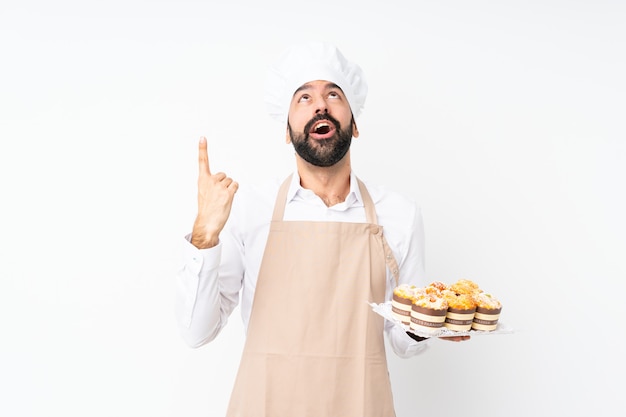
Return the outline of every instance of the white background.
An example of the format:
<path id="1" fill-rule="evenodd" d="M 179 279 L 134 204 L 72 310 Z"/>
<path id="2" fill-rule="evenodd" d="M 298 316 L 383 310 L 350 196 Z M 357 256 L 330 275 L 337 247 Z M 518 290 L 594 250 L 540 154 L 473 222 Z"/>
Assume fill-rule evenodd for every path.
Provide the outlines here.
<path id="1" fill-rule="evenodd" d="M 398 417 L 420 415 L 506 416 L 549 415 L 618 415 L 623 394 L 626 230 L 625 39 L 626 6 L 620 1 L 265 1 L 197 2 L 183 1 L 2 1 L 0 8 L 0 359 L 0 416 L 222 416 L 244 343 L 238 309 L 217 341 L 196 350 L 186 347 L 177 333 L 173 311 L 174 279 L 179 263 L 180 240 L 190 229 L 195 212 L 196 146 L 199 136 L 207 135 L 213 170 L 223 170 L 242 183 L 286 175 L 292 168 L 294 151 L 284 144 L 284 129 L 265 114 L 262 99 L 265 67 L 292 41 L 315 39 L 331 41 L 365 70 L 371 88 L 365 110 L 358 120 L 361 135 L 353 144 L 353 167 L 362 178 L 403 191 L 422 205 L 425 220 L 428 278 L 435 280 L 473 279 L 504 302 L 502 320 L 517 330 L 513 335 L 483 336 L 458 344 L 435 340 L 425 354 L 405 361 L 388 355 Z"/>

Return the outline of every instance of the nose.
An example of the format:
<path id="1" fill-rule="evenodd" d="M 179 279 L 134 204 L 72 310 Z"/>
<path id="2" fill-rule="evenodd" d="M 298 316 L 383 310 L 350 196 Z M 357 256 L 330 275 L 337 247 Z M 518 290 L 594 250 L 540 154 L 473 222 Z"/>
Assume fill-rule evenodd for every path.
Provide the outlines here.
<path id="1" fill-rule="evenodd" d="M 315 101 L 315 114 L 326 113 L 328 113 L 328 108 L 327 103 L 324 96 L 321 94 L 316 94 Z"/>
<path id="2" fill-rule="evenodd" d="M 319 100 L 317 105 L 316 106 L 315 114 L 326 113 L 328 113 L 328 109 L 325 101 L 323 100 Z"/>

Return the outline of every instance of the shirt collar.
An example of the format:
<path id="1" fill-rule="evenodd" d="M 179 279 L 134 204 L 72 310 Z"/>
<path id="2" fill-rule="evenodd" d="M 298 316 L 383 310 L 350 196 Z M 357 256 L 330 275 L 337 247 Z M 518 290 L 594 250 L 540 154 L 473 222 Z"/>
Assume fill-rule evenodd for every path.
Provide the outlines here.
<path id="1" fill-rule="evenodd" d="M 363 201 L 356 176 L 352 170 L 350 176 L 350 190 L 344 202 L 332 207 L 342 206 L 346 208 L 353 207 L 363 207 Z M 299 196 L 305 199 L 307 194 L 312 191 L 303 188 L 300 184 L 300 177 L 296 169 L 293 174 L 287 197 L 287 204 Z"/>

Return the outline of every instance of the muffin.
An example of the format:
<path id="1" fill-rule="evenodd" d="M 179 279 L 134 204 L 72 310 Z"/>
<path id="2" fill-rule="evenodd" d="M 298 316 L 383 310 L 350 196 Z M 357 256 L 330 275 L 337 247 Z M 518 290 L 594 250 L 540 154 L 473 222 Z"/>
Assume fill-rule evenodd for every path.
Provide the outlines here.
<path id="1" fill-rule="evenodd" d="M 448 287 L 450 290 L 457 294 L 463 294 L 472 295 L 476 293 L 482 292 L 478 284 L 473 281 L 466 279 L 460 279 Z"/>
<path id="2" fill-rule="evenodd" d="M 444 283 L 440 281 L 432 281 L 426 288 L 426 292 L 430 294 L 435 293 L 439 296 L 442 296 L 443 291 L 447 290 L 448 286 Z"/>
<path id="3" fill-rule="evenodd" d="M 416 295 L 411 306 L 410 321 L 410 326 L 411 330 L 420 331 L 428 333 L 440 330 L 444 323 L 448 309 L 448 305 L 445 299 L 436 295 L 430 294 L 423 292 Z"/>
<path id="4" fill-rule="evenodd" d="M 476 309 L 471 328 L 475 330 L 491 331 L 496 330 L 502 307 L 501 302 L 492 295 L 487 293 L 479 293 L 474 295 L 474 300 L 476 304 Z"/>
<path id="5" fill-rule="evenodd" d="M 392 307 L 392 316 L 409 327 L 410 323 L 411 308 L 415 294 L 417 290 L 417 287 L 413 285 L 401 284 L 394 289 L 391 305 Z"/>
<path id="6" fill-rule="evenodd" d="M 444 291 L 444 298 L 448 304 L 448 309 L 445 319 L 444 326 L 449 329 L 455 331 L 468 331 L 471 329 L 476 310 L 476 304 L 472 295 L 463 293 L 455 293 L 452 289 Z"/>

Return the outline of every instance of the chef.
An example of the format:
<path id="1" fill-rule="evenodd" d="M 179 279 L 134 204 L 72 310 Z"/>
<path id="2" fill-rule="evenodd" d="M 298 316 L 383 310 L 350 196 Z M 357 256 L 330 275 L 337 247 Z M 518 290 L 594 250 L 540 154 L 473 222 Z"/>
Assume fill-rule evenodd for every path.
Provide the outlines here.
<path id="1" fill-rule="evenodd" d="M 346 59 L 333 44 L 313 42 L 290 47 L 269 70 L 265 99 L 270 115 L 285 126 L 287 143 L 295 147 L 295 171 L 278 181 L 256 186 L 242 186 L 223 173 L 211 173 L 205 137 L 199 142 L 198 213 L 191 232 L 184 241 L 184 264 L 177 276 L 177 317 L 182 336 L 191 347 L 199 347 L 215 339 L 239 302 L 247 337 L 227 412 L 227 417 L 395 417 L 384 343 L 385 335 L 394 352 L 405 359 L 424 351 L 427 342 L 386 321 L 366 303 L 390 300 L 394 286 L 403 283 L 425 286 L 423 225 L 420 209 L 413 201 L 396 192 L 362 182 L 351 168 L 350 149 L 352 139 L 360 136 L 356 121 L 364 106 L 368 88 L 362 68 Z"/>

